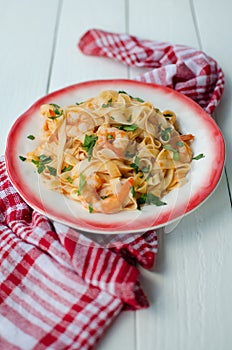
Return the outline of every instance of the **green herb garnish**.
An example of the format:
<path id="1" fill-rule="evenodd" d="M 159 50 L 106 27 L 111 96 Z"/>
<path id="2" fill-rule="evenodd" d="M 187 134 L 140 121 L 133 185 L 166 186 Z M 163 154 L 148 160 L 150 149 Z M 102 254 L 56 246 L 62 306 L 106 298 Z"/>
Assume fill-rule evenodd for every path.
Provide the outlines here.
<path id="1" fill-rule="evenodd" d="M 47 166 L 48 172 L 49 170 L 50 175 L 55 176 L 57 175 L 57 171 L 56 168 L 49 166 Z"/>
<path id="2" fill-rule="evenodd" d="M 45 156 L 47 155 L 43 154 L 37 157 L 40 159 L 38 161 L 33 159 L 32 158 L 32 163 L 36 165 L 37 169 L 37 171 L 39 174 L 43 172 L 45 170 L 46 166 L 46 164 L 50 163 L 52 160 L 53 159 L 49 156 Z"/>
<path id="3" fill-rule="evenodd" d="M 54 103 L 52 103 L 48 104 L 57 109 L 61 108 L 60 107 L 60 106 Z"/>
<path id="4" fill-rule="evenodd" d="M 119 90 L 118 93 L 121 94 L 125 94 L 131 97 L 132 99 L 132 96 L 128 95 L 128 93 L 127 92 L 123 90 Z"/>
<path id="5" fill-rule="evenodd" d="M 73 182 L 72 178 L 69 176 L 65 179 L 71 184 L 73 183 Z"/>
<path id="6" fill-rule="evenodd" d="M 162 206 L 168 204 L 160 200 L 160 198 L 151 193 L 146 193 L 148 194 L 142 194 L 137 200 L 138 209 L 141 209 L 141 205 L 146 204 L 151 205 Z"/>
<path id="7" fill-rule="evenodd" d="M 89 204 L 88 209 L 89 207 L 89 213 L 92 213 L 93 212 L 93 208 L 92 204 Z"/>
<path id="8" fill-rule="evenodd" d="M 102 104 L 102 108 L 107 108 L 112 106 L 112 98 L 108 100 L 107 104 Z"/>
<path id="9" fill-rule="evenodd" d="M 139 157 L 137 156 L 136 155 L 135 160 L 134 162 L 130 164 L 130 167 L 134 169 L 136 172 L 137 174 L 139 171 Z"/>
<path id="10" fill-rule="evenodd" d="M 158 206 L 162 206 L 168 204 L 160 200 L 160 198 L 151 193 L 149 193 L 147 194 L 147 198 L 146 202 L 149 204 L 152 204 Z"/>
<path id="11" fill-rule="evenodd" d="M 192 160 L 197 160 L 201 159 L 205 157 L 205 155 L 201 153 L 201 154 L 198 155 L 193 157 Z"/>
<path id="12" fill-rule="evenodd" d="M 179 141 L 175 144 L 179 147 L 183 147 L 184 145 L 185 144 L 181 141 Z"/>
<path id="13" fill-rule="evenodd" d="M 24 162 L 24 160 L 25 162 L 27 158 L 23 156 L 19 156 L 19 159 Z"/>
<path id="14" fill-rule="evenodd" d="M 38 162 L 45 164 L 47 164 L 51 162 L 52 160 L 53 159 L 49 156 L 45 156 L 47 155 L 43 154 L 38 157 L 40 161 Z"/>
<path id="15" fill-rule="evenodd" d="M 169 127 L 167 128 L 166 128 L 160 132 L 160 136 L 163 141 L 169 141 L 170 137 L 170 132 L 171 134 L 172 129 L 173 128 Z"/>
<path id="16" fill-rule="evenodd" d="M 163 146 L 164 149 L 169 150 L 173 152 L 173 160 L 178 161 L 179 159 L 179 155 L 178 150 L 174 149 L 170 144 L 167 144 Z"/>
<path id="17" fill-rule="evenodd" d="M 90 162 L 90 160 L 92 156 L 92 154 L 93 148 L 98 138 L 98 137 L 93 134 L 91 135 L 85 135 L 85 137 L 84 142 L 82 147 L 87 151 L 88 155 L 88 159 Z"/>
<path id="18" fill-rule="evenodd" d="M 124 90 L 120 90 L 118 91 L 119 95 L 121 93 L 128 95 L 131 99 L 137 100 L 137 101 L 142 103 L 145 102 L 144 100 L 138 97 L 134 97 L 130 95 L 126 92 Z"/>
<path id="19" fill-rule="evenodd" d="M 133 97 L 133 99 L 137 100 L 137 101 L 142 103 L 145 102 L 144 100 L 138 97 Z"/>
<path id="20" fill-rule="evenodd" d="M 85 176 L 81 173 L 80 172 L 79 187 L 77 191 L 78 195 L 81 195 L 81 193 L 85 184 L 86 180 L 85 182 Z"/>
<path id="21" fill-rule="evenodd" d="M 135 124 L 130 124 L 132 125 L 123 125 L 117 126 L 118 129 L 126 131 L 134 131 L 139 127 Z"/>
<path id="22" fill-rule="evenodd" d="M 134 186 L 132 186 L 131 189 L 132 196 L 135 197 L 136 194 Z"/>
<path id="23" fill-rule="evenodd" d="M 173 117 L 173 114 L 168 113 L 164 113 L 162 114 L 166 117 Z"/>
<path id="24" fill-rule="evenodd" d="M 130 166 L 131 167 L 136 171 L 136 175 L 138 172 L 149 173 L 150 169 L 150 167 L 143 166 L 141 169 L 139 166 L 139 161 L 140 161 L 138 156 L 136 156 L 135 159 L 134 163 L 131 163 Z M 141 174 L 140 178 L 142 178 L 144 175 L 145 174 Z"/>
<path id="25" fill-rule="evenodd" d="M 150 169 L 150 167 L 143 166 L 141 169 L 142 172 L 145 173 L 149 173 Z"/>
<path id="26" fill-rule="evenodd" d="M 27 138 L 31 140 L 34 140 L 35 138 L 35 136 L 33 135 L 28 135 Z"/>
<path id="27" fill-rule="evenodd" d="M 36 160 L 32 159 L 32 163 L 34 163 L 35 164 L 37 168 L 37 172 L 40 174 L 41 173 L 45 170 L 45 165 L 44 164 L 39 162 L 40 161 L 34 161 Z"/>
<path id="28" fill-rule="evenodd" d="M 44 171 L 46 167 L 44 167 L 46 166 L 42 164 L 37 167 L 37 172 L 40 174 Z"/>
<path id="29" fill-rule="evenodd" d="M 68 171 L 72 170 L 73 166 L 71 165 L 66 166 L 68 167 L 65 166 L 62 170 L 61 172 L 63 173 Z"/>
<path id="30" fill-rule="evenodd" d="M 104 195 L 99 197 L 102 199 L 103 200 L 109 197 L 108 195 Z"/>
<path id="31" fill-rule="evenodd" d="M 48 104 L 53 107 L 53 110 L 49 110 L 50 112 L 50 116 L 47 118 L 52 119 L 56 119 L 60 117 L 61 115 L 62 117 L 63 111 L 59 105 L 52 103 Z"/>

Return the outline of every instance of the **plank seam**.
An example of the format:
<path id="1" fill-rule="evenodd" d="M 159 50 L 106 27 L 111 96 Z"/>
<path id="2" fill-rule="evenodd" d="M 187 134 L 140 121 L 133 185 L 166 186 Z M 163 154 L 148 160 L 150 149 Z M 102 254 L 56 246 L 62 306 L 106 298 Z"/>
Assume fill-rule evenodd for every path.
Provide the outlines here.
<path id="1" fill-rule="evenodd" d="M 63 4 L 63 0 L 59 0 L 57 10 L 55 26 L 54 33 L 53 45 L 52 46 L 51 56 L 49 68 L 47 84 L 46 89 L 46 93 L 48 93 L 50 89 L 51 78 L 52 74 L 53 65 L 55 56 L 55 52 L 57 43 L 58 31 L 60 21 L 61 13 L 61 9 Z"/>
<path id="2" fill-rule="evenodd" d="M 227 186 L 228 190 L 229 196 L 231 207 L 232 209 L 232 197 L 230 187 L 230 185 L 227 172 L 226 167 L 224 167 L 225 174 Z"/>
<path id="3" fill-rule="evenodd" d="M 193 22 L 196 33 L 197 41 L 200 49 L 201 51 L 203 46 L 202 43 L 200 33 L 197 17 L 196 10 L 194 4 L 194 0 L 189 0 L 190 8 L 193 20 Z"/>
<path id="4" fill-rule="evenodd" d="M 199 27 L 197 17 L 196 10 L 194 4 L 194 0 L 189 0 L 192 16 L 195 29 L 200 50 L 203 50 L 203 45 L 201 39 Z M 231 206 L 232 208 L 232 195 L 231 193 L 229 180 L 226 168 L 226 166 L 224 166 L 226 180 L 229 197 Z M 215 117 L 216 121 L 217 121 L 217 116 L 216 119 Z"/>

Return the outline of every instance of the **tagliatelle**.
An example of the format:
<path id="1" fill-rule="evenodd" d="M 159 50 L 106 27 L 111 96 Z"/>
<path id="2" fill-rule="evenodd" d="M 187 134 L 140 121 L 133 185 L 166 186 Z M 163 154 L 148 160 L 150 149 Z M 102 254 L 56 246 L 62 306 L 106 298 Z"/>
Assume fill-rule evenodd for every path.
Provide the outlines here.
<path id="1" fill-rule="evenodd" d="M 79 202 L 91 212 L 114 213 L 124 210 L 135 210 L 145 203 L 159 205 L 166 205 L 161 199 L 165 194 L 186 182 L 186 176 L 190 169 L 190 164 L 192 160 L 192 151 L 189 143 L 195 138 L 191 135 L 181 135 L 176 126 L 176 115 L 171 111 L 160 111 L 150 103 L 129 95 L 123 91 L 110 91 L 102 91 L 98 96 L 70 106 L 64 107 L 52 103 L 41 106 L 41 113 L 44 119 L 40 142 L 39 146 L 27 155 L 26 159 L 34 164 L 48 187 L 53 190 L 59 191 L 74 200 Z"/>

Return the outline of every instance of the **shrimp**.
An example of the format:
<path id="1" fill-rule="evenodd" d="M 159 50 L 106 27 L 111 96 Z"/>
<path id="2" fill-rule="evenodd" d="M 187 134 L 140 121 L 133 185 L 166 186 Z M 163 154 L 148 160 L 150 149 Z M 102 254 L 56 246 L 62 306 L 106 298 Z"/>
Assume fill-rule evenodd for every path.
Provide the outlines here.
<path id="1" fill-rule="evenodd" d="M 98 129 L 97 134 L 98 138 L 96 146 L 99 148 L 107 148 L 114 152 L 117 157 L 117 158 L 121 158 L 125 156 L 126 149 L 129 144 L 130 139 L 129 141 L 128 133 L 115 127 L 107 127 L 103 125 Z"/>
<path id="2" fill-rule="evenodd" d="M 66 133 L 68 137 L 83 138 L 85 133 L 90 130 L 93 130 L 95 126 L 94 120 L 88 115 L 84 113 L 79 113 L 71 111 L 67 113 L 66 126 Z"/>
<path id="3" fill-rule="evenodd" d="M 126 206 L 128 202 L 131 189 L 134 183 L 134 179 L 132 178 L 125 179 L 125 181 L 120 183 L 120 187 L 117 193 L 112 193 L 104 198 L 99 195 L 99 193 L 102 184 L 99 176 L 95 174 L 90 176 L 86 181 L 80 197 L 81 202 L 83 203 L 85 207 L 97 212 L 109 214 L 116 213 L 122 210 Z"/>

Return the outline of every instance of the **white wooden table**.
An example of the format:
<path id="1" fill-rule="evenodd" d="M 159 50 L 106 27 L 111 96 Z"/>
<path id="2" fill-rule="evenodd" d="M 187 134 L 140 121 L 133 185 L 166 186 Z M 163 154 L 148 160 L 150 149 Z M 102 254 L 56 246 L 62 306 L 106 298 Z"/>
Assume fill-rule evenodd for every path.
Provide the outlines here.
<path id="1" fill-rule="evenodd" d="M 232 350 L 232 224 L 230 188 L 232 188 L 232 112 L 231 83 L 232 75 L 231 62 L 232 52 L 231 37 L 232 33 L 231 24 L 232 3 L 228 0 L 116 0 L 83 0 L 0 0 L 0 153 L 4 153 L 6 136 L 14 120 L 37 99 L 47 93 L 67 85 L 87 80 L 107 78 L 132 78 L 142 71 L 132 69 L 107 59 L 83 56 L 78 50 L 76 45 L 80 37 L 87 29 L 96 28 L 119 32 L 127 32 L 144 38 L 184 44 L 202 49 L 217 60 L 223 69 L 226 77 L 226 89 L 220 105 L 217 109 L 215 117 L 223 132 L 227 146 L 226 170 L 218 187 L 211 197 L 197 210 L 185 218 L 176 226 L 169 229 L 169 233 L 159 232 L 159 254 L 153 272 L 141 271 L 141 282 L 149 298 L 151 305 L 149 309 L 136 312 L 125 312 L 120 315 L 97 346 L 98 350 L 118 349 L 137 350 L 217 350 Z"/>

